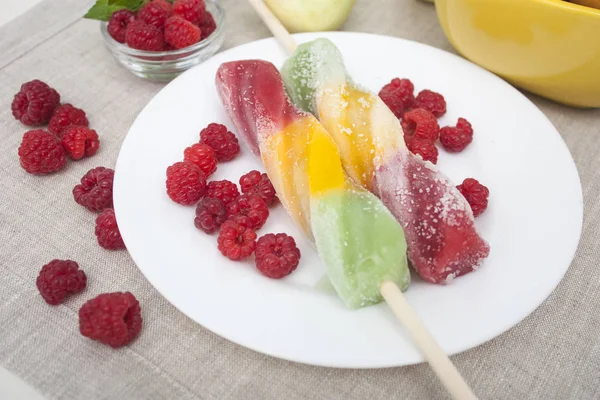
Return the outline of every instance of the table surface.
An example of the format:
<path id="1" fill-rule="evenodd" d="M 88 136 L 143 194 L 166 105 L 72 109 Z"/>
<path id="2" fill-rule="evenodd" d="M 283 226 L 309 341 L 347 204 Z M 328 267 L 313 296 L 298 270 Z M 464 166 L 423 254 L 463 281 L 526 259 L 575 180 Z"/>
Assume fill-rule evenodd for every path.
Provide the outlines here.
<path id="1" fill-rule="evenodd" d="M 0 338 L 0 390 L 0 398 L 34 398 L 31 387 L 49 399 L 241 399 L 445 399 L 447 394 L 427 365 L 375 370 L 345 370 L 313 367 L 275 359 L 232 344 L 199 326 L 172 307 L 145 279 L 125 251 L 109 252 L 97 247 L 93 232 L 94 216 L 74 203 L 70 191 L 86 171 L 98 165 L 112 167 L 124 138 L 136 115 L 164 85 L 142 81 L 116 65 L 102 44 L 97 22 L 80 19 L 93 0 L 4 0 L 0 25 L 39 3 L 14 21 L 0 27 L 0 85 L 8 95 L 0 97 L 0 129 L 4 151 L 0 153 L 0 266 Z M 481 346 L 453 357 L 454 362 L 481 399 L 600 399 L 600 269 L 597 264 L 600 253 L 600 110 L 575 110 L 528 94 L 558 129 L 574 157 L 581 178 L 585 205 L 583 235 L 575 258 L 561 284 L 535 312 L 510 331 Z M 45 177 L 30 176 L 19 168 L 16 152 L 25 128 L 10 115 L 10 101 L 21 83 L 35 78 L 42 79 L 58 89 L 64 100 L 86 109 L 92 127 L 100 133 L 101 149 L 95 157 L 72 163 L 60 173 Z M 454 51 L 441 32 L 432 4 L 413 0 L 379 0 L 376 8 L 368 0 L 358 0 L 343 30 L 391 35 L 421 42 L 449 51 Z M 78 335 L 77 310 L 87 300 L 103 292 L 130 290 L 141 302 L 145 325 L 139 337 L 126 348 L 114 350 Z M 87 291 L 52 308 L 42 302 L 33 283 L 41 265 L 54 258 L 69 258 L 78 261 L 89 277 Z M 222 0 L 228 19 L 224 49 L 271 35 L 245 1 Z"/>

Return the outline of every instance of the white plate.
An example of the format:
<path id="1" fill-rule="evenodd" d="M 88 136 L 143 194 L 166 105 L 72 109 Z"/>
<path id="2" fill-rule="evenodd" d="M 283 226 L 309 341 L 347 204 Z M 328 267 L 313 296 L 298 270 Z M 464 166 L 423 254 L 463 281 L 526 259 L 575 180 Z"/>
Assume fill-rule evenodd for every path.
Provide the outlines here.
<path id="1" fill-rule="evenodd" d="M 257 273 L 251 260 L 240 264 L 226 260 L 217 250 L 216 237 L 204 234 L 193 226 L 194 208 L 171 203 L 165 192 L 165 169 L 182 158 L 183 149 L 198 140 L 200 130 L 211 122 L 221 122 L 234 129 L 217 96 L 214 81 L 217 66 L 226 61 L 260 57 L 280 67 L 286 55 L 273 39 L 266 39 L 225 51 L 179 77 L 158 93 L 137 118 L 123 144 L 116 167 L 114 198 L 119 226 L 130 254 L 149 281 L 177 308 L 204 327 L 236 343 L 273 356 L 304 363 L 333 367 L 368 368 L 407 365 L 424 361 L 384 304 L 355 311 L 346 310 L 338 297 L 313 288 L 324 272 L 316 253 L 296 229 L 280 205 L 273 211 L 266 226 L 259 233 L 286 231 L 296 237 L 303 255 L 300 266 L 290 277 L 273 281 Z M 430 285 L 415 278 L 406 295 L 444 350 L 451 355 L 476 346 L 510 329 L 542 303 L 560 281 L 572 260 L 581 233 L 583 201 L 577 170 L 565 144 L 552 124 L 531 102 L 504 81 L 461 58 L 421 44 L 396 38 L 356 33 L 321 33 L 339 45 L 354 80 L 376 91 L 393 77 L 410 77 L 418 91 L 426 87 L 444 94 L 449 108 L 441 123 L 453 125 L 459 116 L 469 119 L 475 130 L 475 140 L 464 153 L 453 155 L 440 151 L 439 166 L 456 184 L 472 175 L 490 188 L 491 198 L 488 210 L 476 220 L 479 231 L 491 244 L 491 254 L 479 271 L 464 276 L 447 286 Z M 240 175 L 252 169 L 265 170 L 244 146 L 241 155 L 233 162 L 221 164 L 212 179 L 227 178 L 236 182 Z M 317 38 L 316 34 L 296 35 L 299 42 Z"/>

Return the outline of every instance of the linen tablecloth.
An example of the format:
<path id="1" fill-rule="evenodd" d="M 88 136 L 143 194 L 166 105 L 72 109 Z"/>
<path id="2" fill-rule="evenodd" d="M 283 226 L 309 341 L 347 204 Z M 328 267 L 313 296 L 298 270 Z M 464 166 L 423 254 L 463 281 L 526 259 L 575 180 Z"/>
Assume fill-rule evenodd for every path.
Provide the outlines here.
<path id="1" fill-rule="evenodd" d="M 81 19 L 91 1 L 75 0 L 48 0 L 0 30 L 0 172 L 0 364 L 21 377 L 48 398 L 77 399 L 443 399 L 448 396 L 427 365 L 373 370 L 346 370 L 314 367 L 275 359 L 228 342 L 196 324 L 170 305 L 147 281 L 125 251 L 111 252 L 99 248 L 94 237 L 94 215 L 73 202 L 71 189 L 88 169 L 100 165 L 113 168 L 121 144 L 136 115 L 164 85 L 143 81 L 116 65 L 106 50 L 96 22 Z M 528 94 L 554 124 L 564 138 L 576 162 L 583 187 L 585 206 L 583 234 L 575 259 L 557 290 L 530 316 L 508 332 L 479 347 L 452 358 L 481 399 L 600 399 L 600 110 L 583 110 L 568 108 Z M 16 150 L 26 129 L 11 116 L 10 104 L 21 83 L 37 78 L 48 82 L 62 93 L 64 102 L 71 102 L 87 111 L 91 125 L 101 136 L 101 151 L 94 157 L 70 164 L 62 172 L 46 177 L 30 176 L 20 168 Z M 433 5 L 413 0 L 358 0 L 343 30 L 383 34 L 414 40 L 452 51 L 439 26 Z M 84 301 L 100 293 L 121 290 L 133 291 L 142 304 L 144 323 L 142 333 L 130 346 L 115 350 L 82 337 L 78 332 L 77 311 Z M 41 266 L 54 258 L 74 258 L 87 273 L 90 280 L 85 294 L 74 296 L 61 306 L 51 307 L 42 302 L 34 283 Z M 228 19 L 224 49 L 271 35 L 245 1 L 222 0 Z"/>

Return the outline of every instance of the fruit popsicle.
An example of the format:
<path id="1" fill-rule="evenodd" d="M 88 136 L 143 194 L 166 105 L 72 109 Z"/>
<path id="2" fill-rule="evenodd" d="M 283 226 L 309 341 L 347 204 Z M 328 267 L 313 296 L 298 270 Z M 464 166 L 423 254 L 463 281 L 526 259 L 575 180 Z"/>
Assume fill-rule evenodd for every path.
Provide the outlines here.
<path id="1" fill-rule="evenodd" d="M 358 308 L 382 301 L 378 286 L 385 280 L 393 281 L 403 290 L 407 290 L 410 280 L 406 257 L 406 244 L 402 228 L 383 204 L 372 194 L 348 178 L 344 172 L 337 147 L 329 135 L 315 117 L 296 108 L 287 97 L 279 71 L 273 64 L 258 59 L 224 63 L 219 67 L 216 79 L 217 89 L 228 114 L 248 147 L 262 159 L 280 200 L 293 219 L 314 238 L 317 250 L 325 265 L 327 274 L 338 295 L 349 308 Z"/>
<path id="2" fill-rule="evenodd" d="M 468 204 L 452 183 L 432 164 L 409 152 L 404 142 L 402 129 L 398 120 L 378 96 L 352 82 L 346 71 L 341 53 L 333 43 L 326 39 L 318 39 L 299 46 L 282 68 L 282 74 L 288 93 L 295 104 L 306 111 L 312 112 L 320 121 L 338 146 L 345 171 L 354 180 L 378 196 L 402 225 L 406 235 L 409 259 L 414 268 L 424 280 L 434 283 L 447 283 L 460 276 L 477 269 L 489 253 L 489 246 L 477 233 L 472 212 Z"/>

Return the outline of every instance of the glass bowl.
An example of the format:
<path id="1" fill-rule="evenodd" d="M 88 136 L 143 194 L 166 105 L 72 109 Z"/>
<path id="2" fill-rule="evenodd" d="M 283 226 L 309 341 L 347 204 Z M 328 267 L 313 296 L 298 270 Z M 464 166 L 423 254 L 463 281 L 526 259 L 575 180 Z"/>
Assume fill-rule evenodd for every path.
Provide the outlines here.
<path id="1" fill-rule="evenodd" d="M 175 50 L 156 52 L 133 49 L 114 40 L 107 31 L 107 22 L 102 22 L 100 27 L 102 35 L 110 52 L 117 62 L 135 75 L 148 80 L 160 82 L 167 82 L 173 79 L 190 68 L 203 62 L 216 53 L 223 44 L 224 36 L 225 13 L 222 7 L 211 1 L 206 1 L 206 8 L 213 16 L 216 26 L 215 31 L 205 39 L 191 46 Z"/>

